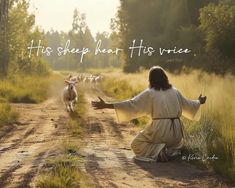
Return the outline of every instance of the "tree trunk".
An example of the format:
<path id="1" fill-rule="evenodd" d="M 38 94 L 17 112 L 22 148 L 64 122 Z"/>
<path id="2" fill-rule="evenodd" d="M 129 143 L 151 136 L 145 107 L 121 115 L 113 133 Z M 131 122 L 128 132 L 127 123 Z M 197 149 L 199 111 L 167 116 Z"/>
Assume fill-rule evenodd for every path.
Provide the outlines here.
<path id="1" fill-rule="evenodd" d="M 7 30 L 8 14 L 9 0 L 0 0 L 0 76 L 3 77 L 7 76 L 9 60 L 9 47 L 8 43 Z"/>

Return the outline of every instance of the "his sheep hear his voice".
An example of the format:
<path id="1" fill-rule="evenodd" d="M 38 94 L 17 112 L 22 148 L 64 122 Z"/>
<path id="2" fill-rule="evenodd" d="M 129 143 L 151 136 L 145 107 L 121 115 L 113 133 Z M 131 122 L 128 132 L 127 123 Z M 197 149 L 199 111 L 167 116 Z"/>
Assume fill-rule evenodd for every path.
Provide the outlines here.
<path id="1" fill-rule="evenodd" d="M 80 63 L 82 63 L 85 55 L 88 53 L 94 53 L 94 55 L 105 54 L 110 54 L 119 55 L 121 51 L 123 53 L 124 49 L 115 47 L 117 48 L 111 49 L 112 48 L 106 49 L 102 48 L 102 40 L 98 40 L 96 44 L 96 46 L 92 51 L 91 49 L 86 47 L 78 48 L 70 48 L 71 42 L 72 41 L 68 40 L 67 41 L 64 47 L 59 46 L 56 50 L 58 56 L 64 56 L 70 54 L 79 54 L 80 56 Z M 128 49 L 130 53 L 130 58 L 131 58 L 135 55 L 139 56 L 143 55 L 152 56 L 156 51 L 153 47 L 149 46 L 144 46 L 144 41 L 140 40 L 138 44 L 137 44 L 136 40 L 133 40 L 131 45 Z M 34 52 L 36 56 L 43 55 L 50 56 L 53 52 L 54 54 L 54 49 L 52 49 L 52 47 L 47 46 L 47 47 L 42 45 L 42 41 L 40 39 L 36 45 L 34 44 L 34 40 L 32 40 L 30 44 L 27 48 L 29 52 L 28 54 L 30 58 Z M 187 54 L 191 52 L 191 50 L 190 49 L 186 49 L 178 48 L 175 45 L 172 49 L 159 48 L 159 53 L 160 55 L 169 54 Z"/>

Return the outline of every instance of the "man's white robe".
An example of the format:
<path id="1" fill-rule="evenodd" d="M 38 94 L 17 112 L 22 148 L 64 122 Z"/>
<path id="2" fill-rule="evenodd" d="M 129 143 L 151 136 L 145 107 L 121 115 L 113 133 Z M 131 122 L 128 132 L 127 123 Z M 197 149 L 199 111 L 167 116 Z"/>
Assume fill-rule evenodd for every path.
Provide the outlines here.
<path id="1" fill-rule="evenodd" d="M 133 150 L 137 157 L 156 160 L 161 150 L 165 147 L 169 149 L 176 149 L 182 147 L 183 136 L 182 132 L 183 126 L 179 119 L 174 119 L 174 126 L 171 119 L 156 119 L 159 118 L 168 118 L 179 117 L 182 115 L 192 120 L 199 120 L 200 116 L 200 104 L 199 100 L 190 100 L 185 98 L 175 87 L 167 90 L 163 90 L 147 89 L 142 92 L 138 95 L 131 99 L 125 101 L 114 103 L 114 106 L 117 116 L 119 122 L 125 122 L 130 120 L 136 118 L 147 115 L 152 118 L 152 122 L 143 129 L 134 139 L 131 144 Z"/>

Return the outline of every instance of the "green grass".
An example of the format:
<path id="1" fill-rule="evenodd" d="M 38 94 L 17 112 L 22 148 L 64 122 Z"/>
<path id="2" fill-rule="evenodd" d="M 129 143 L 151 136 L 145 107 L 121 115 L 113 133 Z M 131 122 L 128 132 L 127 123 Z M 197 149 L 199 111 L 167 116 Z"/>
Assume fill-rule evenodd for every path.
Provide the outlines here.
<path id="1" fill-rule="evenodd" d="M 12 109 L 10 105 L 7 103 L 5 102 L 1 103 L 0 101 L 0 128 L 4 126 L 4 125 L 8 125 L 13 123 L 17 121 L 16 120 L 18 119 L 18 113 L 13 110 Z"/>
<path id="2" fill-rule="evenodd" d="M 234 81 L 235 83 L 235 77 L 231 75 L 220 76 L 199 71 L 190 71 L 190 72 L 177 75 L 168 73 L 170 82 L 181 91 L 184 96 L 191 99 L 196 99 L 200 93 L 207 95 L 208 99 L 206 104 L 202 106 L 202 116 L 199 122 L 190 121 L 184 118 L 183 119 L 187 134 L 185 141 L 185 145 L 187 149 L 186 153 L 194 153 L 200 156 L 204 155 L 209 156 L 213 156 L 214 154 L 220 159 L 216 160 L 199 161 L 203 164 L 200 164 L 208 168 L 212 168 L 218 173 L 222 175 L 232 182 L 235 182 L 235 115 L 235 102 L 234 98 L 235 88 Z M 143 73 L 127 74 L 119 72 L 114 72 L 105 74 L 105 78 L 101 84 L 101 88 L 110 96 L 120 100 L 131 98 L 141 91 L 148 87 L 148 71 L 141 72 Z M 143 122 L 138 119 L 138 124 L 146 124 L 146 118 Z"/>
<path id="3" fill-rule="evenodd" d="M 55 158 L 51 159 L 47 159 L 45 166 L 45 171 L 42 175 L 37 178 L 36 183 L 36 187 L 39 188 L 75 188 L 82 187 L 80 188 L 94 187 L 93 183 L 90 181 L 90 177 L 83 172 L 79 169 L 79 165 L 83 162 L 83 160 L 79 153 L 79 148 L 75 145 L 69 142 L 66 142 L 61 149 L 60 154 L 60 155 Z"/>

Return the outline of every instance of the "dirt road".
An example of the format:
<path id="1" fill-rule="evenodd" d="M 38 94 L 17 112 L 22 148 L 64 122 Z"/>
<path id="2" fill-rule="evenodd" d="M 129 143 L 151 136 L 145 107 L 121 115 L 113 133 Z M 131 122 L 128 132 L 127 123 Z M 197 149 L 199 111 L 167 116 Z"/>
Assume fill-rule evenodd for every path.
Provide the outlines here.
<path id="1" fill-rule="evenodd" d="M 130 142 L 138 130 L 137 128 L 132 125 L 117 124 L 114 111 L 110 110 L 96 111 L 91 108 L 90 101 L 96 99 L 97 94 L 98 95 L 107 99 L 107 97 L 97 88 L 93 86 L 91 87 L 84 87 L 85 93 L 88 103 L 88 114 L 86 118 L 87 126 L 89 134 L 86 137 L 87 145 L 82 149 L 86 156 L 83 170 L 87 172 L 92 178 L 97 187 L 147 187 L 145 188 L 158 187 L 216 187 L 218 182 L 214 175 L 206 171 L 202 171 L 184 163 L 180 162 L 158 163 L 134 163 L 132 159 L 133 154 L 129 146 Z M 32 181 L 39 172 L 44 163 L 44 159 L 51 155 L 56 145 L 58 145 L 58 140 L 66 139 L 66 132 L 64 129 L 69 118 L 58 95 L 54 94 L 54 96 L 41 104 L 15 104 L 14 107 L 21 115 L 19 122 L 12 130 L 0 137 L 0 187 L 20 187 L 24 188 L 33 186 Z"/>
<path id="2" fill-rule="evenodd" d="M 3 130 L 0 134 L 0 187 L 19 187 L 23 188 L 32 187 L 32 180 L 39 172 L 44 163 L 44 159 L 51 155 L 53 151 L 57 145 L 58 141 L 66 137 L 66 133 L 64 130 L 69 115 L 65 112 L 64 107 L 58 94 L 40 104 L 12 104 L 13 108 L 20 113 L 20 117 L 18 123 L 13 126 L 11 130 Z"/>

